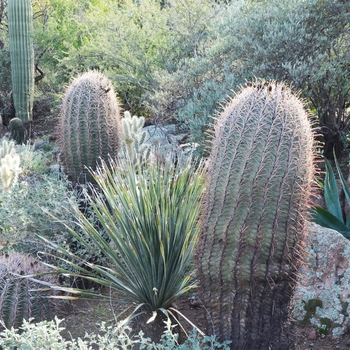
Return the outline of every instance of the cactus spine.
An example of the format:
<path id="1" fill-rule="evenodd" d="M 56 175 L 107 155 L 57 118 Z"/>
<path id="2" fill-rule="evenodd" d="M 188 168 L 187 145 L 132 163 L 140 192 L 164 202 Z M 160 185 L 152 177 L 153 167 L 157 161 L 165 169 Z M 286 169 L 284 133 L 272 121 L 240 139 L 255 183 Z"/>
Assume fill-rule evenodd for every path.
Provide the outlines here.
<path id="1" fill-rule="evenodd" d="M 12 85 L 14 104 L 17 118 L 21 119 L 24 123 L 32 121 L 32 113 L 34 94 L 34 59 L 33 36 L 32 11 L 31 0 L 8 0 L 8 19 L 10 46 L 11 67 Z"/>
<path id="2" fill-rule="evenodd" d="M 145 118 L 143 117 L 131 116 L 130 112 L 126 111 L 124 113 L 124 118 L 121 119 L 121 131 L 122 151 L 122 155 L 128 159 L 134 164 L 140 161 L 144 161 L 148 159 L 150 154 L 151 145 L 146 142 L 146 131 L 142 130 L 145 123 Z"/>
<path id="3" fill-rule="evenodd" d="M 115 158 L 118 153 L 120 145 L 119 133 L 120 131 L 120 115 L 118 103 L 111 82 L 104 76 L 97 72 L 91 71 L 83 74 L 74 80 L 68 88 L 63 98 L 59 128 L 59 141 L 62 152 L 62 161 L 68 176 L 74 181 L 80 182 L 93 181 L 92 177 L 87 168 L 95 170 L 101 159 L 107 161 L 109 157 Z"/>
<path id="4" fill-rule="evenodd" d="M 52 292 L 43 290 L 43 286 L 26 278 L 22 278 L 17 275 L 29 275 L 48 271 L 37 261 L 32 257 L 12 251 L 7 254 L 0 256 L 0 330 L 4 327 L 9 328 L 13 327 L 16 328 L 20 327 L 24 319 L 28 320 L 33 317 L 36 322 L 52 318 L 54 316 L 55 304 L 51 299 L 47 298 Z M 52 284 L 56 282 L 55 278 L 45 274 L 41 279 Z"/>
<path id="5" fill-rule="evenodd" d="M 20 156 L 16 152 L 15 147 L 15 143 L 12 141 L 8 142 L 5 139 L 0 146 L 0 189 L 5 192 L 9 191 L 18 181 L 18 176 L 21 172 L 20 163 Z"/>
<path id="6" fill-rule="evenodd" d="M 293 349 L 293 336 L 289 337 L 289 309 L 302 252 L 302 244 L 305 238 L 305 221 L 309 205 L 309 197 L 314 170 L 313 153 L 313 134 L 301 101 L 285 85 L 273 83 L 247 87 L 228 103 L 216 122 L 209 164 L 206 191 L 202 209 L 201 232 L 197 254 L 198 272 L 202 299 L 210 315 L 209 324 L 214 326 L 208 330 L 217 334 L 220 340 L 232 340 L 231 348 L 255 350 L 270 349 Z"/>

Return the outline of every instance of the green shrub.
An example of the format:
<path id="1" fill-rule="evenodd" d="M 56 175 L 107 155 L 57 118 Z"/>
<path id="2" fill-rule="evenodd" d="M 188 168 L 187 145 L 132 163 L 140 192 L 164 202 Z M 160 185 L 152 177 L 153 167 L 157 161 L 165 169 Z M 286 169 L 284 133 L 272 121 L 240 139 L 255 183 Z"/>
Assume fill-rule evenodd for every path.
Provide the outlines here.
<path id="1" fill-rule="evenodd" d="M 184 350 L 196 350 L 205 349 L 209 350 L 218 349 L 229 350 L 228 342 L 222 343 L 218 343 L 214 337 L 201 337 L 194 330 L 189 336 L 182 345 L 177 342 L 177 335 L 173 334 L 171 325 L 167 323 L 160 342 L 156 344 L 149 339 L 144 337 L 141 332 L 133 341 L 128 336 L 130 329 L 124 326 L 122 322 L 113 327 L 108 327 L 104 324 L 101 325 L 101 330 L 100 334 L 87 334 L 84 339 L 76 339 L 68 340 L 64 339 L 60 333 L 64 328 L 60 326 L 62 320 L 56 319 L 50 322 L 46 321 L 34 324 L 26 321 L 20 329 L 16 329 L 6 330 L 0 333 L 0 344 L 3 350 L 48 350 L 85 350 L 93 348 L 104 350 L 113 350 L 117 349 L 124 350 L 132 350 L 134 345 L 140 346 L 140 349 L 157 350 L 167 350 L 171 349 Z"/>
<path id="2" fill-rule="evenodd" d="M 12 188 L 12 192 L 3 192 L 0 199 L 0 228 L 1 242 L 7 242 L 11 245 L 16 245 L 17 249 L 28 252 L 36 252 L 39 248 L 39 243 L 36 234 L 40 234 L 54 239 L 55 236 L 61 237 L 64 231 L 64 226 L 56 220 L 53 220 L 46 212 L 50 212 L 54 214 L 62 220 L 69 220 L 71 219 L 64 210 L 70 207 L 68 197 L 75 198 L 74 193 L 68 190 L 69 182 L 65 177 L 58 173 L 50 172 L 48 166 L 52 161 L 52 154 L 38 151 L 34 151 L 33 147 L 23 145 L 21 146 L 16 146 L 16 150 L 21 159 L 21 163 L 22 173 L 16 186 Z"/>

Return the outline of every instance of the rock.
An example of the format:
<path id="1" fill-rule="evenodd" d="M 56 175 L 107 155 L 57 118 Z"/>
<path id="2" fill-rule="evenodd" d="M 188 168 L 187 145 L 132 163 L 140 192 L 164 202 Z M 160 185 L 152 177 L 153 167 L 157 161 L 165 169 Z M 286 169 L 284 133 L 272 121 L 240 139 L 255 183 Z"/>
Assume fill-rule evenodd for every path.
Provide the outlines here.
<path id="1" fill-rule="evenodd" d="M 313 325 L 321 335 L 329 333 L 333 335 L 334 338 L 338 338 L 347 332 L 350 324 L 349 318 L 350 310 L 350 241 L 346 239 L 343 235 L 336 231 L 322 227 L 314 223 L 309 223 L 309 237 L 307 245 L 307 251 L 306 264 L 302 267 L 294 298 L 294 303 L 293 314 L 295 319 L 303 325 Z"/>
<path id="2" fill-rule="evenodd" d="M 317 338 L 317 333 L 315 329 L 312 329 L 309 333 L 307 337 L 308 340 L 316 340 Z"/>
<path id="3" fill-rule="evenodd" d="M 145 127 L 144 129 L 147 133 L 146 142 L 152 146 L 153 152 L 152 150 L 153 155 L 156 154 L 160 154 L 167 159 L 169 155 L 173 152 L 181 151 L 186 156 L 191 154 L 196 147 L 197 146 L 189 143 L 184 144 L 182 143 L 187 136 L 186 134 L 179 134 L 175 124 L 170 124 L 165 126 L 157 125 L 153 125 Z"/>

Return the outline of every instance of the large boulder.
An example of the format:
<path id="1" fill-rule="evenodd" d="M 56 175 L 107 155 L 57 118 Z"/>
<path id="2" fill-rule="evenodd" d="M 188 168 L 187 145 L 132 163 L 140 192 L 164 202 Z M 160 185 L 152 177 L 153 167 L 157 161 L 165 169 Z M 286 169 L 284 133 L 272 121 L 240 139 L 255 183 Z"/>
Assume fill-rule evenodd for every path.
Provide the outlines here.
<path id="1" fill-rule="evenodd" d="M 293 313 L 296 320 L 303 325 L 310 325 L 316 328 L 319 334 L 331 334 L 336 338 L 340 337 L 348 330 L 350 323 L 349 319 L 350 309 L 350 241 L 346 239 L 343 235 L 336 231 L 322 227 L 314 223 L 309 223 L 309 237 L 307 245 L 305 264 L 301 270 L 300 276 L 294 299 L 294 308 Z"/>

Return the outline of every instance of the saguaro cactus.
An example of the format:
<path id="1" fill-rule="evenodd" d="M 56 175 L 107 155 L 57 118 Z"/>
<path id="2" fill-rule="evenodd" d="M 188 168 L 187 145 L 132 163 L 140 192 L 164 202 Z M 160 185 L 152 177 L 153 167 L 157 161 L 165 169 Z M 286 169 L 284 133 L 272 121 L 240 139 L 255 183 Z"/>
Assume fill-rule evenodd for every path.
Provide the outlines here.
<path id="1" fill-rule="evenodd" d="M 83 74 L 74 80 L 68 88 L 63 98 L 59 128 L 59 140 L 62 152 L 62 160 L 66 172 L 71 179 L 79 182 L 92 181 L 92 177 L 87 168 L 95 170 L 101 159 L 107 161 L 109 156 L 113 158 L 117 156 L 120 145 L 119 133 L 120 127 L 120 114 L 117 99 L 110 81 L 104 76 L 97 72 L 91 71 Z"/>
<path id="2" fill-rule="evenodd" d="M 314 172 L 312 130 L 302 103 L 284 84 L 272 84 L 247 87 L 229 102 L 217 120 L 209 162 L 206 188 L 201 217 L 201 232 L 197 256 L 201 296 L 209 315 L 208 326 L 211 333 L 216 333 L 220 340 L 232 340 L 231 348 L 242 350 L 293 349 L 293 340 L 289 327 L 289 309 L 302 252 L 302 245 L 306 234 L 305 227 L 312 179 Z"/>
<path id="3" fill-rule="evenodd" d="M 33 31 L 32 16 L 33 18 L 31 0 L 8 0 L 8 18 L 10 49 L 12 86 L 16 117 L 22 120 L 25 124 L 32 121 L 32 113 L 34 94 L 34 53 L 32 33 Z"/>

